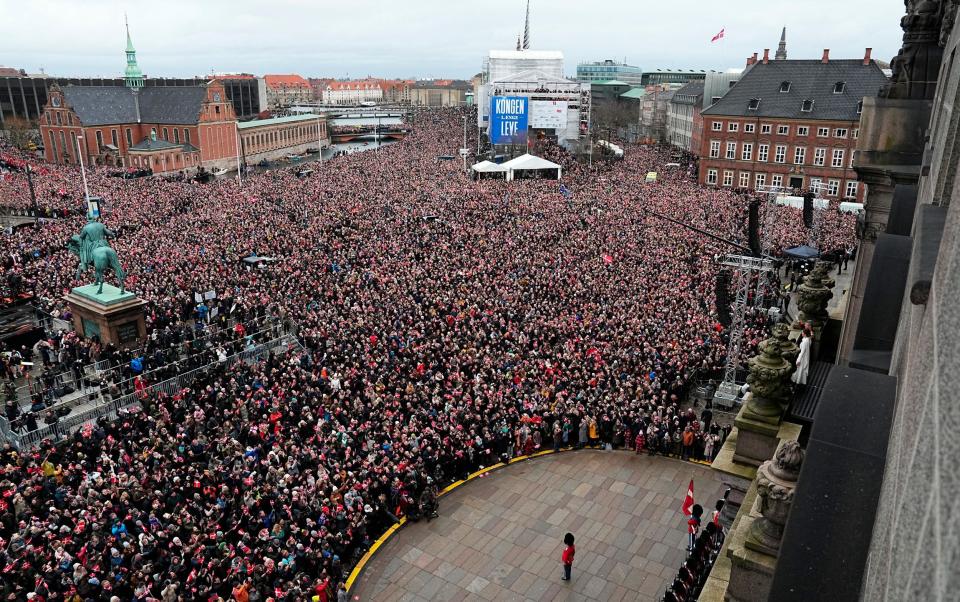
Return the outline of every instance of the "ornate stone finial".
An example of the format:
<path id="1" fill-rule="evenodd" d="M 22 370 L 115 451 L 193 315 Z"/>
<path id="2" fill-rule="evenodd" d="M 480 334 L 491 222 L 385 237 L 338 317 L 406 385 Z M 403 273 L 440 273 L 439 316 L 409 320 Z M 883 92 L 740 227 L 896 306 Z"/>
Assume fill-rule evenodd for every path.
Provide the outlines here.
<path id="1" fill-rule="evenodd" d="M 762 515 L 751 524 L 745 543 L 746 547 L 752 550 L 776 556 L 780 547 L 784 526 L 787 520 L 792 503 L 797 482 L 804 456 L 803 450 L 796 441 L 790 441 L 783 444 L 778 450 L 773 460 L 764 462 L 757 471 L 757 508 Z"/>
<path id="2" fill-rule="evenodd" d="M 833 267 L 833 264 L 829 262 L 821 260 L 817 260 L 814 266 L 813 270 L 819 274 L 822 284 L 830 289 L 834 289 L 836 282 L 830 275 Z"/>
<path id="3" fill-rule="evenodd" d="M 814 327 L 824 326 L 829 316 L 826 307 L 833 294 L 823 281 L 823 273 L 815 269 L 804 278 L 804 283 L 798 287 L 798 306 L 800 310 L 799 319 L 805 322 L 809 322 Z"/>
<path id="4" fill-rule="evenodd" d="M 773 424 L 779 423 L 783 410 L 781 403 L 786 397 L 786 378 L 791 370 L 791 364 L 783 358 L 780 341 L 772 337 L 761 342 L 759 346 L 760 354 L 748 359 L 749 374 L 747 381 L 751 390 L 746 402 L 744 417 L 750 419 Z"/>
<path id="5" fill-rule="evenodd" d="M 796 359 L 799 352 L 799 346 L 789 339 L 790 331 L 790 327 L 786 324 L 781 322 L 774 325 L 772 331 L 772 335 L 780 344 L 780 348 L 781 356 L 794 368 Z"/>
<path id="6" fill-rule="evenodd" d="M 888 98 L 928 100 L 934 98 L 943 51 L 940 42 L 945 19 L 944 9 L 956 8 L 951 1 L 944 2 L 947 6 L 942 6 L 939 0 L 905 0 L 907 14 L 901 20 L 901 26 L 904 32 L 902 48 L 890 64 L 893 72 L 891 80 L 880 92 L 880 96 Z"/>

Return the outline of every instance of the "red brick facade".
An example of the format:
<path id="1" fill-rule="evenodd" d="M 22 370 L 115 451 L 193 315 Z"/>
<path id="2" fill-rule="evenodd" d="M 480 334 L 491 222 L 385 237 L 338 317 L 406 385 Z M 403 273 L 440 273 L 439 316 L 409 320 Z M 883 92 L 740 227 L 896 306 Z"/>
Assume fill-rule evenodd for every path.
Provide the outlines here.
<path id="1" fill-rule="evenodd" d="M 858 121 L 826 121 L 794 119 L 732 117 L 719 115 L 702 115 L 699 180 L 702 184 L 754 190 L 759 185 L 773 185 L 800 190 L 815 188 L 819 180 L 822 197 L 830 199 L 862 200 L 864 192 L 852 167 L 859 125 Z"/>
<path id="2" fill-rule="evenodd" d="M 40 128 L 46 160 L 52 163 L 78 163 L 76 137 L 81 139 L 84 164 L 149 168 L 156 173 L 195 170 L 202 165 L 206 167 L 226 167 L 236 162 L 237 153 L 236 118 L 233 107 L 220 83 L 212 81 L 207 87 L 196 122 L 176 124 L 139 122 L 85 126 L 76 112 L 69 105 L 60 91 L 52 88 L 48 102 L 40 119 Z M 144 151 L 131 148 L 147 140 L 166 141 L 179 148 Z M 196 147 L 198 153 L 185 145 Z"/>

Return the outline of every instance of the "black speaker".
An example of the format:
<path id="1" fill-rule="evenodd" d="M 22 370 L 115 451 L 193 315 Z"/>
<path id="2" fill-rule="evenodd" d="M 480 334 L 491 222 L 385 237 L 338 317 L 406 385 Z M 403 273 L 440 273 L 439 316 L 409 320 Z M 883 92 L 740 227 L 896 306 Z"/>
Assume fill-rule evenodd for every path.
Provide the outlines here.
<path id="1" fill-rule="evenodd" d="M 748 214 L 748 234 L 749 246 L 751 253 L 754 257 L 760 257 L 762 253 L 759 230 L 759 212 L 760 200 L 754 199 L 749 203 Z"/>
<path id="2" fill-rule="evenodd" d="M 807 192 L 803 197 L 803 219 L 804 225 L 807 229 L 811 229 L 813 226 L 813 201 L 815 197 L 814 192 Z"/>
<path id="3" fill-rule="evenodd" d="M 732 321 L 729 292 L 731 281 L 731 275 L 729 271 L 723 270 L 718 273 L 715 286 L 715 305 L 717 310 L 718 320 L 723 327 L 729 327 Z"/>

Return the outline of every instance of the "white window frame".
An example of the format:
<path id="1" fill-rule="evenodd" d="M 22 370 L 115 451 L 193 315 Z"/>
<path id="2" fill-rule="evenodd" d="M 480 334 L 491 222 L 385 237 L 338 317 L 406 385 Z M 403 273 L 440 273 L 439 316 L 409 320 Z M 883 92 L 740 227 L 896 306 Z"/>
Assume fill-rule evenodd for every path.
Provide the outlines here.
<path id="1" fill-rule="evenodd" d="M 822 147 L 817 147 L 819 148 L 815 148 L 813 163 L 814 166 L 825 166 L 826 154 L 826 148 Z"/>
<path id="2" fill-rule="evenodd" d="M 769 144 L 760 144 L 758 147 L 757 160 L 761 162 L 767 162 L 768 160 L 769 148 Z"/>
<path id="3" fill-rule="evenodd" d="M 739 177 L 738 188 L 749 188 L 750 184 L 750 172 L 742 171 L 739 173 Z"/>
<path id="4" fill-rule="evenodd" d="M 806 152 L 806 147 L 799 146 L 795 147 L 794 160 L 794 165 L 804 165 Z"/>
<path id="5" fill-rule="evenodd" d="M 809 190 L 816 192 L 819 196 L 822 186 L 822 178 L 818 177 L 811 177 L 809 183 Z"/>
<path id="6" fill-rule="evenodd" d="M 736 149 L 737 143 L 728 141 L 726 145 L 726 149 L 725 158 L 729 160 L 736 160 Z"/>
<path id="7" fill-rule="evenodd" d="M 851 132 L 851 136 L 854 140 L 858 139 L 859 133 L 859 128 L 854 128 Z"/>
<path id="8" fill-rule="evenodd" d="M 840 180 L 836 179 L 829 179 L 827 183 L 827 196 L 837 196 L 839 192 Z"/>
<path id="9" fill-rule="evenodd" d="M 765 185 L 766 179 L 766 173 L 756 172 L 755 175 L 755 189 L 759 189 Z"/>
<path id="10" fill-rule="evenodd" d="M 840 149 L 835 148 L 832 152 L 831 167 L 836 168 L 844 168 L 844 149 L 840 148 Z"/>
<path id="11" fill-rule="evenodd" d="M 718 173 L 717 169 L 711 169 L 707 169 L 705 182 L 709 185 L 716 185 L 717 183 Z"/>
<path id="12" fill-rule="evenodd" d="M 755 124 L 751 123 L 745 123 L 744 126 L 744 132 L 747 133 L 754 133 L 755 131 Z"/>
<path id="13" fill-rule="evenodd" d="M 753 144 L 751 143 L 745 142 L 741 144 L 741 160 L 746 161 L 751 161 L 753 152 Z"/>
<path id="14" fill-rule="evenodd" d="M 734 171 L 732 170 L 724 170 L 723 177 L 722 186 L 727 187 L 733 187 Z"/>
<path id="15" fill-rule="evenodd" d="M 798 126 L 797 129 L 797 136 L 804 136 L 804 137 L 809 135 L 809 127 L 807 126 Z"/>
<path id="16" fill-rule="evenodd" d="M 770 134 L 772 130 L 772 125 L 770 124 L 761 124 L 761 134 Z"/>
<path id="17" fill-rule="evenodd" d="M 775 188 L 780 188 L 783 184 L 783 174 L 771 174 L 771 186 Z"/>
<path id="18" fill-rule="evenodd" d="M 837 138 L 846 138 L 848 132 L 847 128 L 835 128 L 834 133 L 834 137 Z"/>
<path id="19" fill-rule="evenodd" d="M 789 135 L 789 125 L 778 125 L 777 128 L 777 135 Z"/>
<path id="20" fill-rule="evenodd" d="M 774 163 L 778 163 L 780 164 L 785 163 L 787 145 L 776 145 L 775 150 Z"/>
<path id="21" fill-rule="evenodd" d="M 844 198 L 853 199 L 857 198 L 858 188 L 859 182 L 855 180 L 848 180 L 845 185 L 845 191 Z"/>
<path id="22" fill-rule="evenodd" d="M 817 130 L 817 137 L 829 137 L 830 129 L 829 127 L 818 127 Z"/>
<path id="23" fill-rule="evenodd" d="M 710 143 L 709 154 L 709 158 L 719 158 L 720 154 L 720 141 L 715 140 L 711 140 Z"/>
<path id="24" fill-rule="evenodd" d="M 728 122 L 728 132 L 738 132 L 739 130 L 739 122 L 731 121 L 732 122 Z"/>
<path id="25" fill-rule="evenodd" d="M 722 131 L 722 122 L 720 121 L 713 121 L 712 124 L 712 131 Z"/>

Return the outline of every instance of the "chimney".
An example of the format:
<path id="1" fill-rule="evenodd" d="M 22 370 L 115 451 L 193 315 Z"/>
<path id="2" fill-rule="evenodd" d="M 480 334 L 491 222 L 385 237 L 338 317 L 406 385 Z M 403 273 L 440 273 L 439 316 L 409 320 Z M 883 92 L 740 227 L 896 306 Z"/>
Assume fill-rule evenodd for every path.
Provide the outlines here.
<path id="1" fill-rule="evenodd" d="M 868 65 L 870 64 L 871 60 L 872 48 L 867 48 L 865 49 L 865 53 L 863 61 L 863 65 L 867 66 Z"/>
<path id="2" fill-rule="evenodd" d="M 758 53 L 756 52 L 754 52 L 752 56 L 752 63 L 750 64 L 756 64 L 758 59 Z"/>
<path id="3" fill-rule="evenodd" d="M 821 63 L 825 64 L 829 63 L 829 49 L 824 49 L 823 54 L 821 61 Z"/>
<path id="4" fill-rule="evenodd" d="M 764 63 L 762 64 L 768 64 L 769 62 L 769 49 L 764 49 L 763 58 L 762 62 Z"/>

